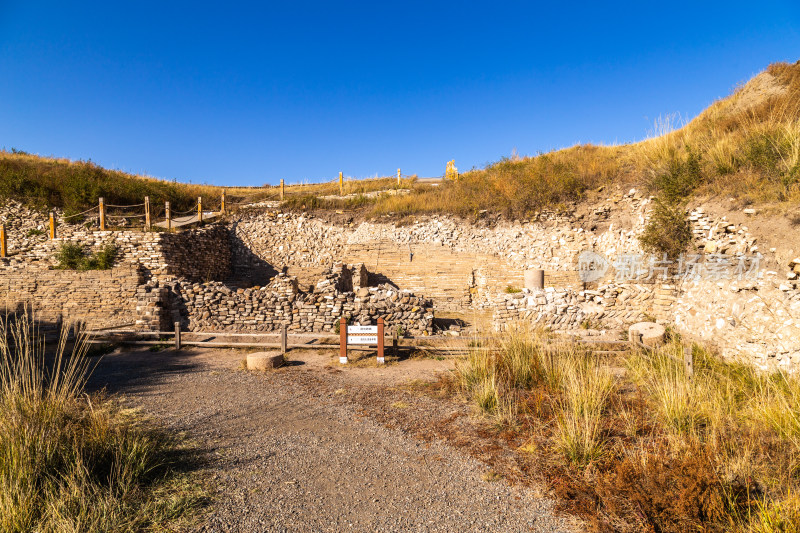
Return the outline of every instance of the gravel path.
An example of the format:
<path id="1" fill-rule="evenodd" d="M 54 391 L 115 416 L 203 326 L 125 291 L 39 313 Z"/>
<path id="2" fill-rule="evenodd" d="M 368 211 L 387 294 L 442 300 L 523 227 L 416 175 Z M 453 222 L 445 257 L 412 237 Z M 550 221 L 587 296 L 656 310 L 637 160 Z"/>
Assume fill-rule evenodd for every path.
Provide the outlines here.
<path id="1" fill-rule="evenodd" d="M 333 386 L 318 386 L 324 381 L 347 382 L 377 369 L 355 369 L 340 373 L 310 362 L 276 372 L 253 374 L 240 369 L 241 354 L 223 351 L 190 352 L 182 354 L 129 351 L 106 356 L 95 371 L 91 385 L 122 395 L 126 404 L 138 407 L 177 430 L 186 431 L 209 452 L 208 476 L 212 479 L 214 503 L 199 531 L 314 531 L 324 532 L 359 531 L 453 531 L 570 531 L 570 520 L 553 515 L 552 504 L 529 489 L 509 486 L 505 481 L 483 481 L 487 466 L 440 442 L 425 443 L 359 415 L 358 407 L 346 404 Z"/>

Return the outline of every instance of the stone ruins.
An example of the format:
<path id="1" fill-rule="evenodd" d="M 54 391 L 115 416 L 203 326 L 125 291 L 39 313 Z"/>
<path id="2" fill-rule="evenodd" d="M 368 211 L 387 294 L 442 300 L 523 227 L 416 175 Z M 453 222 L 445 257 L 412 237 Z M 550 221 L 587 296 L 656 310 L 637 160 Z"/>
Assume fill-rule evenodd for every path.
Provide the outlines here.
<path id="1" fill-rule="evenodd" d="M 100 232 L 84 225 L 60 225 L 55 240 L 47 238 L 47 217 L 13 202 L 0 209 L 0 222 L 7 226 L 10 257 L 0 260 L 0 297 L 7 309 L 29 304 L 46 321 L 82 319 L 94 327 L 132 326 L 166 330 L 176 321 L 192 331 L 272 331 L 284 325 L 294 332 L 332 332 L 343 315 L 353 323 L 370 324 L 382 316 L 388 327 L 410 335 L 458 334 L 464 321 L 501 331 L 516 321 L 530 321 L 555 329 L 585 333 L 621 329 L 641 320 L 657 320 L 690 337 L 717 345 L 724 356 L 746 356 L 761 366 L 800 366 L 800 250 L 762 250 L 747 227 L 696 209 L 689 213 L 695 239 L 691 253 L 672 264 L 644 255 L 637 238 L 646 224 L 651 199 L 633 190 L 614 194 L 585 214 L 538 213 L 527 221 L 505 222 L 485 214 L 474 224 L 444 216 L 420 217 L 400 225 L 380 221 L 356 222 L 346 215 L 283 212 L 273 204 L 247 208 L 205 227 L 170 233 L 133 230 Z M 113 243 L 120 252 L 112 270 L 80 272 L 54 269 L 56 252 L 63 242 L 75 242 L 92 251 Z M 589 251 L 601 267 L 587 278 L 578 258 Z M 460 317 L 464 320 L 436 319 L 436 313 Z M 540 270 L 545 283 L 532 282 Z"/>

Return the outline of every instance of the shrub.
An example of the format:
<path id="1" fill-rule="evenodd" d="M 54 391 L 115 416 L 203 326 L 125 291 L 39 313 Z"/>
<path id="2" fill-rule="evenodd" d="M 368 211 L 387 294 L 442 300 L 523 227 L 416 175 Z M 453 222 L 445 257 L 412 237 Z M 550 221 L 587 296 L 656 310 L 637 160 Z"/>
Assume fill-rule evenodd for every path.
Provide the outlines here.
<path id="1" fill-rule="evenodd" d="M 657 175 L 651 183 L 651 187 L 655 189 L 663 202 L 670 204 L 675 204 L 685 201 L 702 182 L 701 160 L 698 153 L 687 147 L 685 160 L 676 157 L 671 160 L 667 171 Z"/>
<path id="2" fill-rule="evenodd" d="M 83 263 L 85 259 L 83 246 L 70 242 L 64 242 L 61 245 L 57 253 L 56 258 L 59 263 L 59 267 L 63 269 L 77 270 Z"/>
<path id="3" fill-rule="evenodd" d="M 108 244 L 104 248 L 87 259 L 85 263 L 85 269 L 90 270 L 106 270 L 112 268 L 118 254 L 118 248 L 112 244 Z"/>
<path id="4" fill-rule="evenodd" d="M 83 247 L 77 243 L 63 243 L 56 254 L 56 258 L 59 262 L 58 267 L 62 269 L 77 270 L 106 270 L 112 268 L 118 254 L 118 249 L 115 245 L 111 244 L 106 245 L 103 249 L 87 257 Z"/>
<path id="5" fill-rule="evenodd" d="M 730 512 L 736 513 L 736 509 L 730 509 L 731 494 L 721 482 L 714 469 L 716 461 L 713 454 L 703 448 L 691 448 L 673 458 L 664 450 L 659 453 L 649 453 L 643 458 L 627 455 L 599 479 L 598 492 L 608 513 L 613 516 L 625 516 L 636 521 L 627 524 L 630 530 L 681 533 L 687 531 L 709 530 L 709 525 L 725 523 Z M 737 502 L 743 491 L 737 487 L 733 501 Z M 712 531 L 722 529 L 712 527 Z"/>
<path id="6" fill-rule="evenodd" d="M 638 238 L 643 249 L 647 252 L 661 256 L 666 253 L 669 258 L 676 258 L 687 249 L 692 240 L 692 232 L 690 223 L 686 215 L 686 208 L 684 203 L 672 203 L 656 198 L 649 219 L 643 231 Z"/>

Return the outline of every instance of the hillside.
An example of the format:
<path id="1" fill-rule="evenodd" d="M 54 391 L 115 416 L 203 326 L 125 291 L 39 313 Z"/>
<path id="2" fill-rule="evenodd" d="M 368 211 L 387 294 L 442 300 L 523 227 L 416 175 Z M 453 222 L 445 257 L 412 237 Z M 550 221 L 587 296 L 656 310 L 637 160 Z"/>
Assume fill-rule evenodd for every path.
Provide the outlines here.
<path id="1" fill-rule="evenodd" d="M 657 136 L 638 143 L 614 146 L 581 145 L 533 157 L 506 158 L 484 169 L 463 173 L 457 182 L 448 184 L 441 191 L 420 190 L 415 194 L 382 202 L 374 209 L 376 213 L 400 213 L 449 212 L 469 216 L 482 209 L 497 211 L 515 218 L 525 217 L 540 209 L 583 199 L 593 189 L 609 184 L 645 186 L 654 194 L 686 198 L 692 195 L 722 195 L 736 197 L 746 204 L 780 203 L 792 206 L 800 205 L 800 61 L 794 64 L 774 63 L 729 96 L 714 103 L 696 118 L 679 129 L 673 130 L 671 116 L 656 123 Z"/>
<path id="2" fill-rule="evenodd" d="M 457 180 L 434 186 L 407 179 L 398 187 L 393 178 L 345 182 L 345 193 L 352 197 L 341 200 L 320 197 L 338 194 L 338 183 L 287 186 L 287 208 L 306 209 L 357 209 L 369 216 L 444 213 L 473 217 L 483 210 L 500 213 L 510 218 L 525 218 L 542 209 L 558 209 L 583 199 L 591 199 L 594 190 L 611 185 L 644 187 L 671 206 L 695 195 L 735 197 L 743 204 L 776 204 L 791 210 L 800 204 L 800 64 L 775 63 L 728 96 L 716 102 L 688 124 L 674 130 L 670 116 L 655 125 L 659 135 L 637 143 L 614 146 L 580 145 L 532 157 L 504 158 L 484 169 L 462 173 Z M 18 152 L 0 152 L 0 199 L 14 198 L 37 207 L 61 207 L 73 213 L 95 205 L 99 195 L 116 204 L 139 204 L 147 194 L 155 204 L 170 200 L 177 209 L 190 209 L 198 196 L 217 197 L 221 191 L 219 187 L 176 183 L 104 169 L 92 163 L 45 158 Z M 280 197 L 276 186 L 262 189 L 228 189 L 230 195 L 276 200 Z M 362 197 L 363 193 L 392 188 L 406 189 L 409 194 Z"/>

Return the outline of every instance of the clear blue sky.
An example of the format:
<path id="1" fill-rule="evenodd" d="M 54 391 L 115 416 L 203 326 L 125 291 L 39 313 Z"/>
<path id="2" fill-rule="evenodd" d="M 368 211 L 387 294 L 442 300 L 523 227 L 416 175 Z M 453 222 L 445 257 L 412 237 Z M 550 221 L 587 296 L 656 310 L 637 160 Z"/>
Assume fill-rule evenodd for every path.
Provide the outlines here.
<path id="1" fill-rule="evenodd" d="M 447 160 L 454 159 L 461 170 L 494 161 L 516 149 L 523 156 L 581 142 L 614 143 L 644 138 L 658 115 L 677 112 L 689 118 L 774 61 L 800 60 L 800 1 L 656 2 L 257 2 L 49 2 L 0 0 L 0 146 L 39 154 L 91 160 L 108 167 L 184 181 L 245 185 L 334 178 L 340 170 L 354 177 L 393 174 L 397 168 L 424 176 L 442 175 Z"/>

